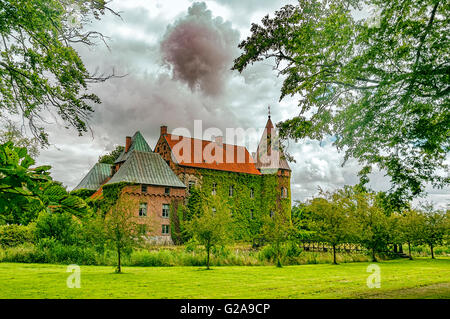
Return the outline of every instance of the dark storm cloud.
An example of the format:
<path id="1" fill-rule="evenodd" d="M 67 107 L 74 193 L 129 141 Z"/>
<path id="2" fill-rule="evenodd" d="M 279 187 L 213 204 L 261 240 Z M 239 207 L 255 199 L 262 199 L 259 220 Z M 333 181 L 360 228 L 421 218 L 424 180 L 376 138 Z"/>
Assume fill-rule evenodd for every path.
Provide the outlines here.
<path id="1" fill-rule="evenodd" d="M 206 3 L 195 3 L 189 8 L 186 16 L 180 19 L 168 28 L 164 38 L 161 44 L 161 50 L 164 59 L 172 68 L 174 78 L 187 83 L 192 90 L 198 88 L 207 95 L 215 96 L 222 93 L 224 85 L 234 58 L 237 54 L 237 45 L 239 41 L 239 35 L 238 31 L 234 30 L 229 22 L 224 22 L 221 17 L 213 18 L 211 11 L 206 9 Z"/>

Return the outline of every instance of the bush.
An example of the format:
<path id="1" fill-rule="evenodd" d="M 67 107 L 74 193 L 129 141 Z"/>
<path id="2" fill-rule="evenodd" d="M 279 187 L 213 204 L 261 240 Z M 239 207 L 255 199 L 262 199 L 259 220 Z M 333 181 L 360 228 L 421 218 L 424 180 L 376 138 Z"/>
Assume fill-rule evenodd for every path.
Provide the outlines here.
<path id="1" fill-rule="evenodd" d="M 62 213 L 42 212 L 38 217 L 36 224 L 35 234 L 36 240 L 47 238 L 53 238 L 63 244 L 68 245 L 72 245 L 77 244 L 80 242 L 82 235 L 81 226 L 70 213 Z"/>
<path id="2" fill-rule="evenodd" d="M 34 234 L 34 227 L 33 223 L 26 226 L 13 224 L 11 225 L 6 225 L 0 226 L 0 246 L 7 247 L 12 247 L 20 245 L 27 243 L 32 243 Z"/>

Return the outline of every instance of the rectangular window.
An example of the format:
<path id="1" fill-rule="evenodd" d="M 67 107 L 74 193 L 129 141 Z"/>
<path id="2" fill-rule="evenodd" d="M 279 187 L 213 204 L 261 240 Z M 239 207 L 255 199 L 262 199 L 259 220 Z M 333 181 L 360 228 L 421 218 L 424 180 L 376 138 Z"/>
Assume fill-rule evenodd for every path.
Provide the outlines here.
<path id="1" fill-rule="evenodd" d="M 212 208 L 212 213 L 215 214 L 216 212 L 216 208 Z"/>
<path id="2" fill-rule="evenodd" d="M 146 217 L 147 215 L 147 203 L 140 203 L 139 208 L 139 217 Z"/>
<path id="3" fill-rule="evenodd" d="M 162 207 L 162 217 L 165 218 L 169 218 L 169 204 L 163 204 Z"/>
<path id="4" fill-rule="evenodd" d="M 189 181 L 188 184 L 188 193 L 190 193 L 191 189 L 195 186 L 195 182 L 193 181 Z"/>
<path id="5" fill-rule="evenodd" d="M 273 218 L 274 217 L 274 213 L 271 209 L 270 213 L 270 217 Z"/>
<path id="6" fill-rule="evenodd" d="M 252 214 L 254 214 L 254 210 L 252 208 L 250 211 L 250 219 L 253 219 L 254 215 Z"/>
<path id="7" fill-rule="evenodd" d="M 142 193 L 146 193 L 147 191 L 147 185 L 141 185 L 141 191 Z"/>
<path id="8" fill-rule="evenodd" d="M 231 185 L 229 188 L 229 195 L 231 198 L 234 194 L 234 185 Z"/>
<path id="9" fill-rule="evenodd" d="M 170 188 L 169 187 L 165 187 L 165 194 L 168 195 L 170 194 Z"/>
<path id="10" fill-rule="evenodd" d="M 250 198 L 254 198 L 254 190 L 252 187 L 250 190 Z"/>
<path id="11" fill-rule="evenodd" d="M 283 187 L 281 189 L 281 198 L 287 198 L 287 188 Z"/>
<path id="12" fill-rule="evenodd" d="M 169 233 L 169 225 L 162 225 L 162 234 L 164 235 L 168 235 Z"/>
<path id="13" fill-rule="evenodd" d="M 216 191 L 217 185 L 216 183 L 213 183 L 212 188 L 212 195 L 216 195 Z"/>

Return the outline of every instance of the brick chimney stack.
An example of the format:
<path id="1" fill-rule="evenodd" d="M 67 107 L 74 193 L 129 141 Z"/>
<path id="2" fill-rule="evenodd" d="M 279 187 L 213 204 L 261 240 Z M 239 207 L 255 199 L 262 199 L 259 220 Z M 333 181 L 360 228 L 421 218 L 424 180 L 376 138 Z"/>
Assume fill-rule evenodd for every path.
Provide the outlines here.
<path id="1" fill-rule="evenodd" d="M 163 136 L 167 135 L 167 127 L 168 126 L 164 125 L 160 127 L 160 135 Z"/>
<path id="2" fill-rule="evenodd" d="M 129 152 L 128 151 L 131 145 L 131 138 L 130 136 L 126 136 L 125 152 Z"/>

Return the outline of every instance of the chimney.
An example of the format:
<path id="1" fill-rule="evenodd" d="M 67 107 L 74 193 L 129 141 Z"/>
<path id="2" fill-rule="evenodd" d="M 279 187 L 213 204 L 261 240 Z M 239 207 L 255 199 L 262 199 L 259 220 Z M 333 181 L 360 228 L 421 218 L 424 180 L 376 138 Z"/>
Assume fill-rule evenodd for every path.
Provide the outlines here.
<path id="1" fill-rule="evenodd" d="M 223 137 L 221 136 L 215 136 L 215 142 L 218 146 L 222 146 L 223 144 Z"/>
<path id="2" fill-rule="evenodd" d="M 131 137 L 129 136 L 126 137 L 125 152 L 129 152 L 128 151 L 131 145 Z"/>
<path id="3" fill-rule="evenodd" d="M 162 136 L 167 135 L 167 126 L 164 125 L 160 127 L 160 135 Z"/>

